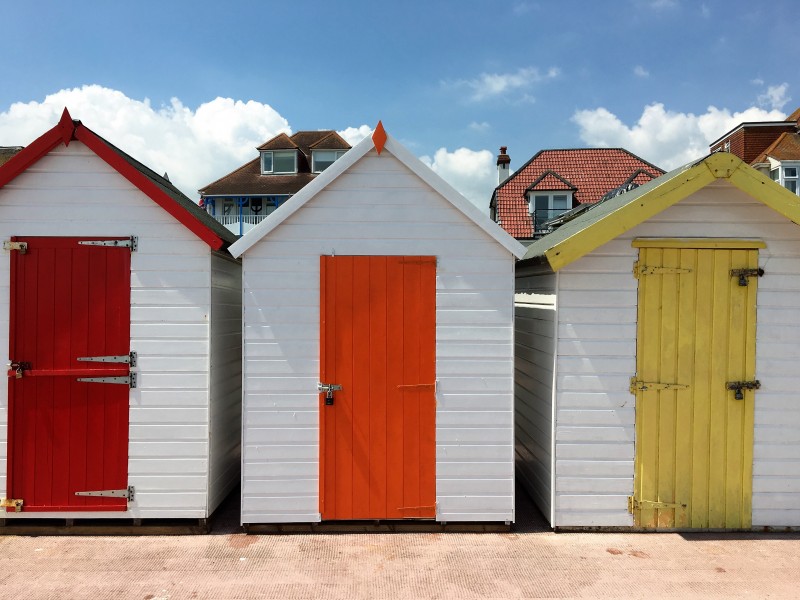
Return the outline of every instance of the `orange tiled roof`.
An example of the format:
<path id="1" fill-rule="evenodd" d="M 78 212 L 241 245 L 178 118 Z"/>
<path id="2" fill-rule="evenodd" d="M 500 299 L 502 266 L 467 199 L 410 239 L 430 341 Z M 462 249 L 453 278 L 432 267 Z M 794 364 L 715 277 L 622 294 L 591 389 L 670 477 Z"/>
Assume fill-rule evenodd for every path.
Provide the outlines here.
<path id="1" fill-rule="evenodd" d="M 534 186 L 536 190 L 574 190 L 573 198 L 580 204 L 598 202 L 606 193 L 628 182 L 634 176 L 633 181 L 640 184 L 664 174 L 662 169 L 621 148 L 584 148 L 570 149 L 543 150 L 539 152 L 495 190 L 492 202 L 496 204 L 496 212 L 500 225 L 515 238 L 533 238 L 532 221 L 529 211 L 526 193 Z"/>

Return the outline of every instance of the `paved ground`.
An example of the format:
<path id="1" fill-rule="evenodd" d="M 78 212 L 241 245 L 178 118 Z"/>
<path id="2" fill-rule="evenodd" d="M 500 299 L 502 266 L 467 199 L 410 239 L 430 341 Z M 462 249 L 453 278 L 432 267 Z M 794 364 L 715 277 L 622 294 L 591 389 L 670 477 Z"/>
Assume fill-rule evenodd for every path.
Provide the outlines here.
<path id="1" fill-rule="evenodd" d="M 511 534 L 396 534 L 248 536 L 238 532 L 237 500 L 232 497 L 214 519 L 214 533 L 207 536 L 141 537 L 0 537 L 0 598 L 127 598 L 154 600 L 164 598 L 486 598 L 584 597 L 697 598 L 719 597 L 800 598 L 800 534 L 649 534 L 551 533 L 521 492 L 518 499 L 519 522 Z"/>

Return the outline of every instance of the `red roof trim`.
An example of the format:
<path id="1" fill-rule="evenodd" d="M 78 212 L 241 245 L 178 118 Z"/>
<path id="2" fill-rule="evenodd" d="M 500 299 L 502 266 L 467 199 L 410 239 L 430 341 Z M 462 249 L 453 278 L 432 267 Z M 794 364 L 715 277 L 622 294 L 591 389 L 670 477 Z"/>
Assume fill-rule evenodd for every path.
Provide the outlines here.
<path id="1" fill-rule="evenodd" d="M 151 181 L 127 162 L 101 139 L 78 121 L 72 120 L 66 107 L 59 123 L 22 150 L 0 168 L 0 188 L 7 184 L 63 142 L 66 146 L 73 138 L 81 141 L 99 157 L 206 243 L 214 250 L 219 250 L 225 241 L 190 215 Z"/>

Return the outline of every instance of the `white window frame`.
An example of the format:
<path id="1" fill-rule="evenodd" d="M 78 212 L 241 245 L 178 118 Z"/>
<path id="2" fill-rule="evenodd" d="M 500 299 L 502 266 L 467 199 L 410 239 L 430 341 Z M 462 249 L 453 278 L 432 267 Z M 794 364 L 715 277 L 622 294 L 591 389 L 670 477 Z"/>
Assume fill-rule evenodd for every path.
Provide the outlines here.
<path id="1" fill-rule="evenodd" d="M 556 210 L 554 203 L 555 196 L 566 196 L 566 202 L 567 206 L 563 210 L 563 212 L 570 210 L 573 204 L 573 192 L 568 190 L 560 190 L 558 191 L 541 191 L 543 192 L 531 191 L 528 194 L 528 203 L 529 213 L 534 220 L 535 218 L 535 209 L 536 211 L 535 201 L 536 197 L 548 196 L 548 207 L 544 210 L 552 211 Z M 558 215 L 551 214 L 546 220 L 553 218 Z"/>
<path id="2" fill-rule="evenodd" d="M 788 189 L 797 195 L 800 195 L 800 161 L 793 161 L 791 162 L 783 161 L 778 163 L 776 167 L 770 170 L 770 177 L 782 186 Z M 794 169 L 794 175 L 787 176 L 787 169 Z M 789 187 L 792 182 L 794 185 L 794 191 Z"/>
<path id="3" fill-rule="evenodd" d="M 260 159 L 261 163 L 261 174 L 290 174 L 297 173 L 297 151 L 293 150 L 277 150 L 273 151 L 262 151 Z M 291 154 L 293 159 L 293 169 L 289 171 L 274 171 L 275 154 Z M 270 155 L 272 164 L 272 170 L 266 170 L 265 168 L 264 161 L 265 155 Z"/>
<path id="4" fill-rule="evenodd" d="M 329 152 L 334 154 L 334 158 L 332 162 L 328 166 L 328 167 L 332 165 L 335 161 L 341 158 L 346 152 L 346 150 L 332 150 L 321 149 L 317 150 L 312 150 L 312 173 L 321 173 L 325 169 L 318 169 L 317 166 L 317 157 L 316 159 L 318 153 Z"/>

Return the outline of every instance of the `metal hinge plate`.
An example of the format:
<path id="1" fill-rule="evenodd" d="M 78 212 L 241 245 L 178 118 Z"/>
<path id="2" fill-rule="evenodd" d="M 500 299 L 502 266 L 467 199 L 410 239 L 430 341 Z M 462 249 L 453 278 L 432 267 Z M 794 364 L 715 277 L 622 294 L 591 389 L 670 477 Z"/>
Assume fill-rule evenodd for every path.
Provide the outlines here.
<path id="1" fill-rule="evenodd" d="M 79 378 L 76 380 L 80 382 L 97 383 L 120 384 L 128 385 L 131 388 L 136 388 L 136 374 L 132 373 L 128 376 L 120 376 L 98 377 L 89 377 Z"/>
<path id="2" fill-rule="evenodd" d="M 0 499 L 0 508 L 4 508 L 6 512 L 10 512 L 9 508 L 10 509 L 14 509 L 14 512 L 21 512 L 23 505 L 23 499 L 4 499 Z"/>
<path id="3" fill-rule="evenodd" d="M 125 363 L 136 367 L 137 356 L 137 352 L 130 352 L 129 355 L 109 356 L 82 357 L 78 357 L 76 361 L 90 362 L 113 363 Z"/>
<path id="4" fill-rule="evenodd" d="M 687 504 L 677 503 L 671 503 L 655 501 L 642 500 L 638 500 L 633 496 L 628 496 L 628 512 L 632 514 L 635 510 L 658 509 L 671 509 L 686 508 Z"/>
<path id="5" fill-rule="evenodd" d="M 130 236 L 130 238 L 123 240 L 83 240 L 78 242 L 79 245 L 111 247 L 129 248 L 132 253 L 138 250 L 138 238 L 135 236 Z"/>
<path id="6" fill-rule="evenodd" d="M 673 390 L 678 390 L 689 389 L 689 385 L 685 384 L 671 383 L 647 382 L 637 380 L 636 377 L 632 377 L 630 381 L 630 391 L 633 395 L 638 391 L 650 391 Z"/>
<path id="7" fill-rule="evenodd" d="M 19 251 L 22 255 L 27 253 L 28 246 L 27 242 L 4 241 L 3 246 L 4 250 L 9 251 Z"/>
<path id="8" fill-rule="evenodd" d="M 134 501 L 135 494 L 135 490 L 134 486 L 129 486 L 125 489 L 106 490 L 74 492 L 76 496 L 97 497 L 125 498 L 130 502 Z"/>
<path id="9" fill-rule="evenodd" d="M 633 273 L 635 278 L 639 278 L 646 275 L 682 274 L 691 273 L 693 269 L 672 267 L 654 266 L 641 265 L 638 260 L 634 262 Z"/>

